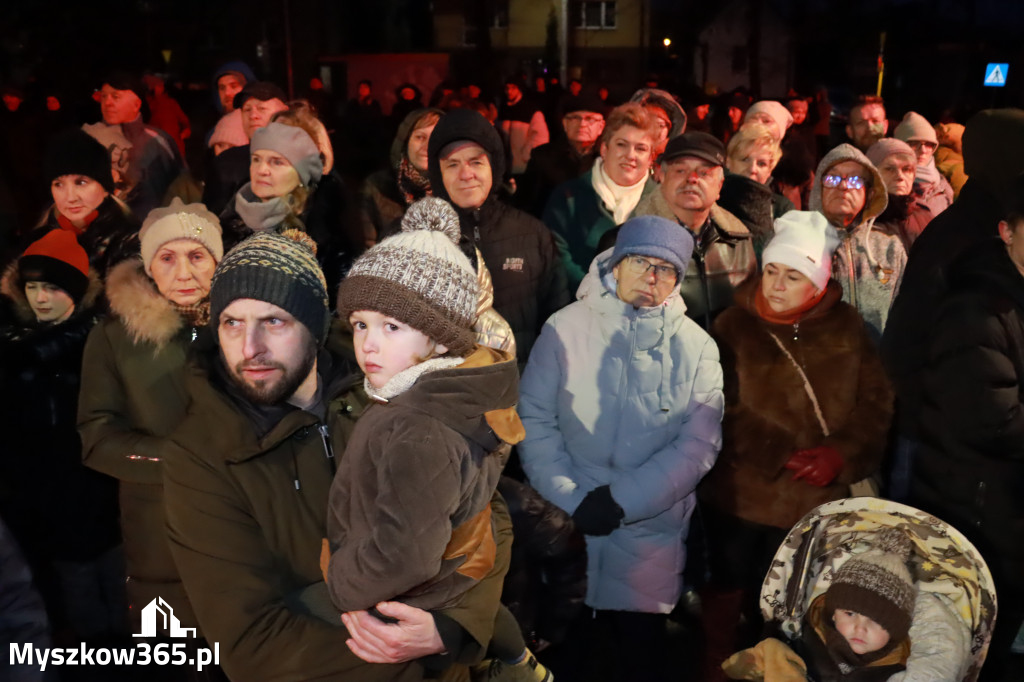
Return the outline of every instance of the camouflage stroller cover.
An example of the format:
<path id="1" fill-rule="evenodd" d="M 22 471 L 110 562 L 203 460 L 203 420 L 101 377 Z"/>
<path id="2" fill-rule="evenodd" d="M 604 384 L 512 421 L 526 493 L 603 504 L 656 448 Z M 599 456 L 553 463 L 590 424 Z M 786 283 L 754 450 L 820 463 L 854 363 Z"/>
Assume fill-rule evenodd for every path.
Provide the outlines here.
<path id="1" fill-rule="evenodd" d="M 849 558 L 870 548 L 869 541 L 874 533 L 886 527 L 896 527 L 905 531 L 913 540 L 913 553 L 909 563 L 918 580 L 919 596 L 911 633 L 911 662 L 919 641 L 931 636 L 924 630 L 914 631 L 922 609 L 936 606 L 963 624 L 963 660 L 957 663 L 958 673 L 942 672 L 943 679 L 975 681 L 984 662 L 996 618 L 997 606 L 995 589 L 987 564 L 977 550 L 959 531 L 933 516 L 912 507 L 874 497 L 857 497 L 826 503 L 811 511 L 793 527 L 776 553 L 759 596 L 765 622 L 772 622 L 790 639 L 798 638 L 805 611 L 813 600 L 827 590 L 837 569 Z M 907 673 L 899 673 L 899 679 L 939 679 L 935 671 L 914 676 L 909 661 Z M 954 647 L 942 641 L 933 646 L 940 655 Z M 920 619 L 935 623 L 935 617 L 929 615 Z"/>

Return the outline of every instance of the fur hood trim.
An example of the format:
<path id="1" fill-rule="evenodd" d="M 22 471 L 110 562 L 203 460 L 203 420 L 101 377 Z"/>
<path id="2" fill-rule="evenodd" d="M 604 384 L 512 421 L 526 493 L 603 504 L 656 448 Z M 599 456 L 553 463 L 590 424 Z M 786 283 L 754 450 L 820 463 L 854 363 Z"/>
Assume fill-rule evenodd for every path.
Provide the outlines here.
<path id="1" fill-rule="evenodd" d="M 4 270 L 0 282 L 0 294 L 13 301 L 13 310 L 19 321 L 25 323 L 35 322 L 35 315 L 30 306 L 25 295 L 24 288 L 18 269 L 18 260 L 14 259 Z M 96 304 L 103 291 L 103 283 L 94 270 L 90 267 L 87 289 L 81 301 L 76 305 L 73 316 L 77 315 L 83 311 L 91 310 Z"/>
<path id="2" fill-rule="evenodd" d="M 159 293 L 153 282 L 146 274 L 141 259 L 134 258 L 122 262 L 111 268 L 107 276 L 106 291 L 111 310 L 123 323 L 134 343 L 147 342 L 161 348 L 185 326 L 185 321 L 176 310 L 171 302 Z"/>

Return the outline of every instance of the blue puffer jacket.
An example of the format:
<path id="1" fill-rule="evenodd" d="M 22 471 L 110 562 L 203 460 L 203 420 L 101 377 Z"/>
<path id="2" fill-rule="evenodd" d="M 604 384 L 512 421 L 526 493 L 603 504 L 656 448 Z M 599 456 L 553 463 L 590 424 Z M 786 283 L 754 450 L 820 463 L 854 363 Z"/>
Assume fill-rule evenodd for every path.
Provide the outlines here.
<path id="1" fill-rule="evenodd" d="M 587 537 L 588 561 L 587 605 L 595 609 L 669 613 L 680 595 L 685 557 L 684 542 L 695 501 L 694 488 L 714 463 L 720 445 L 723 408 L 722 376 L 717 345 L 687 316 L 678 289 L 660 306 L 637 309 L 616 297 L 609 250 L 597 256 L 579 289 L 577 302 L 556 313 L 546 323 L 521 380 L 519 412 L 527 433 L 519 452 L 532 485 L 548 500 L 571 514 L 590 490 L 606 484 L 625 513 L 621 526 L 606 537 Z"/>

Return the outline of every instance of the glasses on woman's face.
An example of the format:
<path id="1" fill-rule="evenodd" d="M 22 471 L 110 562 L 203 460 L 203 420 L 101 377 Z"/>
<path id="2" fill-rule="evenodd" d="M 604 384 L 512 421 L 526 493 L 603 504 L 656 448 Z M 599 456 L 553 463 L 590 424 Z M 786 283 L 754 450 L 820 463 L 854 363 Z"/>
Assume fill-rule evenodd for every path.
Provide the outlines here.
<path id="1" fill-rule="evenodd" d="M 653 270 L 656 281 L 662 281 L 675 282 L 678 277 L 678 272 L 674 266 L 668 265 L 661 265 L 653 263 L 645 258 L 638 256 L 630 256 L 625 259 L 625 264 L 629 272 L 636 277 L 644 276 Z"/>
<path id="2" fill-rule="evenodd" d="M 843 176 L 836 174 L 827 174 L 822 179 L 822 185 L 828 188 L 835 188 L 841 185 L 847 189 L 857 190 L 865 188 L 865 181 L 864 177 L 856 175 L 847 176 Z"/>

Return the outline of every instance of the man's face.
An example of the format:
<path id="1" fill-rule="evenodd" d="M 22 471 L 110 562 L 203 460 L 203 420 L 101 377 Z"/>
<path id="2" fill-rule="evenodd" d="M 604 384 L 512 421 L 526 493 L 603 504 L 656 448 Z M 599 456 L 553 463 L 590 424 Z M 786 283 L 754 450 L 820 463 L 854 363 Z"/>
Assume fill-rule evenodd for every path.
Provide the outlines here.
<path id="1" fill-rule="evenodd" d="M 255 131 L 269 124 L 271 118 L 275 113 L 288 109 L 287 105 L 279 99 L 275 98 L 265 101 L 261 101 L 251 96 L 242 106 L 242 122 L 243 130 L 250 139 Z"/>
<path id="2" fill-rule="evenodd" d="M 858 148 L 864 151 L 887 134 L 888 122 L 884 108 L 881 104 L 865 104 L 851 109 L 849 120 L 846 130 L 848 136 Z"/>
<path id="3" fill-rule="evenodd" d="M 724 173 L 721 167 L 699 158 L 691 156 L 683 156 L 662 164 L 663 178 L 660 190 L 667 201 L 677 210 L 692 211 L 700 211 L 709 210 L 719 197 L 724 180 Z"/>
<path id="4" fill-rule="evenodd" d="M 459 207 L 465 209 L 475 209 L 482 205 L 491 191 L 493 181 L 490 161 L 484 149 L 476 143 L 465 141 L 454 144 L 440 160 L 443 184 L 452 202 Z"/>
<path id="5" fill-rule="evenodd" d="M 831 223 L 843 227 L 850 226 L 865 206 L 871 175 L 861 164 L 855 161 L 845 161 L 832 166 L 822 177 L 822 212 Z M 834 176 L 840 179 L 838 185 L 830 188 L 825 184 L 827 176 Z M 864 183 L 863 187 L 855 188 L 850 186 L 854 177 L 860 178 Z"/>
<path id="6" fill-rule="evenodd" d="M 630 125 L 625 125 L 616 130 L 607 142 L 602 142 L 600 149 L 604 170 L 612 181 L 620 186 L 626 187 L 635 185 L 647 176 L 654 157 L 654 142 L 647 132 Z"/>
<path id="7" fill-rule="evenodd" d="M 104 84 L 101 89 L 100 94 L 101 111 L 104 122 L 110 125 L 114 125 L 126 123 L 133 121 L 138 117 L 142 104 L 141 99 L 131 90 L 117 90 L 108 84 Z"/>
<path id="8" fill-rule="evenodd" d="M 636 307 L 651 307 L 661 305 L 672 291 L 678 280 L 678 272 L 674 266 L 667 261 L 652 256 L 628 255 L 613 268 L 613 275 L 617 283 L 616 293 L 619 299 Z"/>
<path id="9" fill-rule="evenodd" d="M 315 380 L 316 341 L 308 329 L 285 310 L 268 302 L 252 299 L 236 299 L 223 310 L 218 321 L 218 336 L 222 360 L 232 379 L 251 402 L 261 405 L 272 405 L 289 400 L 304 383 Z"/>
<path id="10" fill-rule="evenodd" d="M 236 74 L 226 74 L 218 79 L 217 84 L 219 98 L 225 113 L 228 113 L 234 110 L 233 102 L 234 96 L 243 89 L 244 83 Z"/>
<path id="11" fill-rule="evenodd" d="M 595 112 L 585 111 L 574 111 L 563 117 L 563 126 L 569 141 L 575 145 L 586 147 L 593 145 L 600 136 L 604 129 L 605 121 L 603 115 Z"/>
<path id="12" fill-rule="evenodd" d="M 702 104 L 695 107 L 695 112 L 699 120 L 705 120 L 710 112 L 710 104 Z"/>
<path id="13" fill-rule="evenodd" d="M 908 196 L 912 190 L 915 177 L 915 159 L 907 154 L 892 154 L 887 157 L 877 166 L 882 177 L 888 193 L 897 196 Z"/>
<path id="14" fill-rule="evenodd" d="M 507 83 L 505 87 L 506 98 L 509 103 L 513 103 L 519 99 L 521 95 L 520 88 L 516 85 L 511 83 Z"/>
<path id="15" fill-rule="evenodd" d="M 570 81 L 569 87 L 570 93 L 574 96 L 578 96 L 582 90 L 582 86 L 581 82 L 573 80 L 575 81 Z"/>
<path id="16" fill-rule="evenodd" d="M 792 100 L 786 105 L 792 116 L 793 116 L 793 125 L 800 125 L 806 120 L 808 112 L 808 103 L 804 100 Z"/>
<path id="17" fill-rule="evenodd" d="M 363 99 L 367 97 L 371 94 L 371 89 L 368 83 L 360 83 L 357 87 L 357 91 L 359 99 Z"/>

